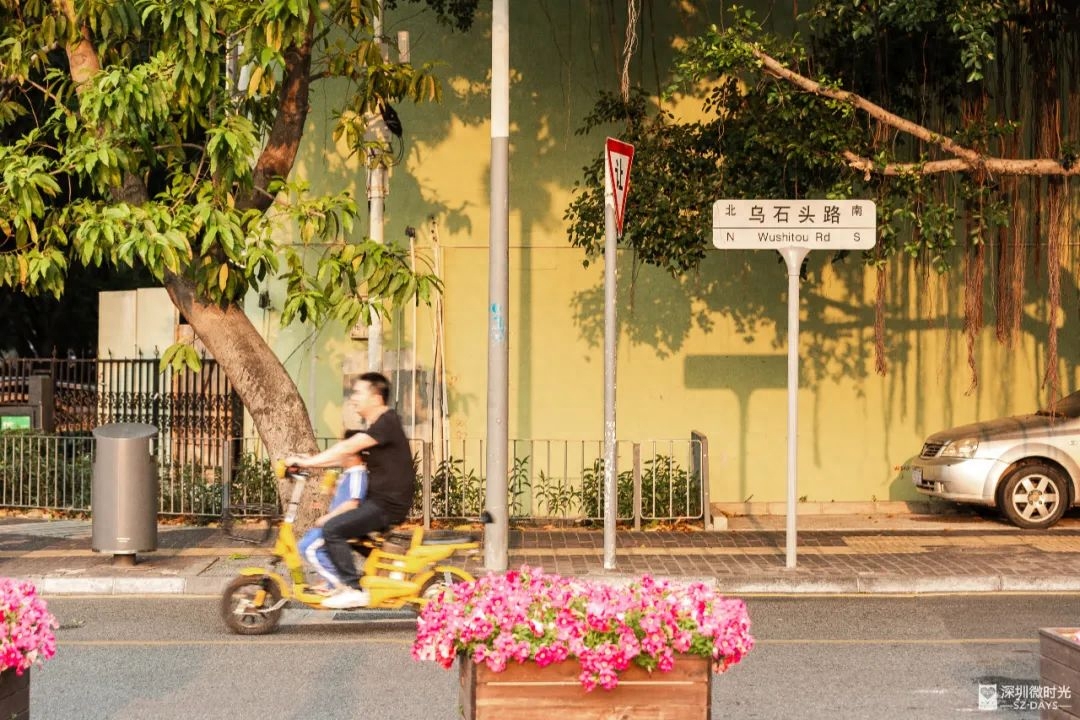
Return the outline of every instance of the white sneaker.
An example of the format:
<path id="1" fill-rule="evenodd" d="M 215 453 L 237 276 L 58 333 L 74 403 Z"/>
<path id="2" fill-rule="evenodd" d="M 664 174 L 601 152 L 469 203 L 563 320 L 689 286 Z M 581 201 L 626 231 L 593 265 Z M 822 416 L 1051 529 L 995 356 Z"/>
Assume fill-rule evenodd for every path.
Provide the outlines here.
<path id="1" fill-rule="evenodd" d="M 365 591 L 353 588 L 346 588 L 328 597 L 321 602 L 322 606 L 326 608 L 337 609 L 345 609 L 365 607 L 369 604 L 370 599 L 368 593 Z"/>

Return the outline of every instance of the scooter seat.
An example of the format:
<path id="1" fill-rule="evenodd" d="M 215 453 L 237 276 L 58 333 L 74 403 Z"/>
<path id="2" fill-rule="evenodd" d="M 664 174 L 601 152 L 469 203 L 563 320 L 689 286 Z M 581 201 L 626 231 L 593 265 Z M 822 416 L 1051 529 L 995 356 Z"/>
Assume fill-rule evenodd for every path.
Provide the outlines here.
<path id="1" fill-rule="evenodd" d="M 460 544 L 476 542 L 476 538 L 471 534 L 453 530 L 427 530 L 423 536 L 422 545 L 437 545 Z M 386 536 L 389 541 L 408 546 L 412 540 L 412 533 L 407 531 L 395 531 Z"/>
<path id="2" fill-rule="evenodd" d="M 458 531 L 447 530 L 426 531 L 423 540 L 423 544 L 437 545 L 446 544 L 459 544 L 476 542 L 476 538 L 471 534 Z"/>

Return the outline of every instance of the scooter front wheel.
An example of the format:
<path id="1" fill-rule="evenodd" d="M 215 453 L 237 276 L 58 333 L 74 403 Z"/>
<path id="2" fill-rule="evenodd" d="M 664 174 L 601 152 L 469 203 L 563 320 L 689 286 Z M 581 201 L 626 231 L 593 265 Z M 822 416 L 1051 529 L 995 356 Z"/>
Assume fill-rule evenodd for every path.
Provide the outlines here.
<path id="1" fill-rule="evenodd" d="M 472 581 L 472 577 L 455 568 L 445 568 L 438 571 L 424 583 L 419 593 L 420 597 L 425 604 L 437 598 L 445 590 L 449 590 L 452 594 L 454 585 Z"/>
<path id="2" fill-rule="evenodd" d="M 242 635 L 259 635 L 271 633 L 278 627 L 283 609 L 281 590 L 273 579 L 264 575 L 246 575 L 235 578 L 224 590 L 221 602 L 221 616 L 231 632 Z"/>

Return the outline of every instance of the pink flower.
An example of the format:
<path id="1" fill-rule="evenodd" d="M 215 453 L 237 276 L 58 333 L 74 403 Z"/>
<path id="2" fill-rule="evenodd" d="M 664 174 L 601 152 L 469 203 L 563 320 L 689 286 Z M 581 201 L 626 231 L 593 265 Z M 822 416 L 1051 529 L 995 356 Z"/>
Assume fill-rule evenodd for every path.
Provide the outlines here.
<path id="1" fill-rule="evenodd" d="M 27 670 L 53 657 L 56 649 L 55 637 L 53 631 L 58 625 L 54 617 L 47 611 L 45 603 L 37 594 L 36 588 L 31 583 L 10 578 L 0 578 L 0 667 L 0 671 L 14 669 L 17 675 L 21 675 Z"/>
<path id="2" fill-rule="evenodd" d="M 744 602 L 723 597 L 701 582 L 678 588 L 646 576 L 628 586 L 620 588 L 542 573 L 540 569 L 525 566 L 502 575 L 490 574 L 471 583 L 455 586 L 454 590 L 428 603 L 421 612 L 412 653 L 416 660 L 432 660 L 449 669 L 455 656 L 501 671 L 511 662 L 536 662 L 541 667 L 575 658 L 580 667 L 579 679 L 586 690 L 616 688 L 619 674 L 633 663 L 649 670 L 667 672 L 678 662 L 678 654 L 693 653 L 709 659 L 717 673 L 740 661 L 754 646 Z"/>
<path id="3" fill-rule="evenodd" d="M 537 664 L 542 667 L 555 663 L 564 661 L 568 656 L 568 648 L 564 645 L 553 645 L 551 646 L 544 646 L 537 649 L 534 659 Z"/>

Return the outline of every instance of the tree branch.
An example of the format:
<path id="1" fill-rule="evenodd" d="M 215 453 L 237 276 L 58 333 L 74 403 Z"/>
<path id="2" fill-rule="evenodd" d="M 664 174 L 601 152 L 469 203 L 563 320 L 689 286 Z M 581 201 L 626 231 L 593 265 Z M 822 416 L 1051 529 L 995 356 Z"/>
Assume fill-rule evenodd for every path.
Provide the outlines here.
<path id="1" fill-rule="evenodd" d="M 1080 175 L 1080 164 L 1073 165 L 1066 169 L 1058 160 L 1046 159 L 1014 159 L 991 157 L 984 157 L 977 166 L 962 159 L 939 160 L 920 163 L 889 163 L 881 165 L 868 158 L 860 156 L 849 150 L 844 150 L 843 155 L 853 169 L 860 170 L 867 174 L 874 173 L 887 176 L 916 175 L 928 175 L 942 173 L 962 172 L 982 169 L 992 175 L 1015 176 L 1073 176 Z"/>
<path id="2" fill-rule="evenodd" d="M 302 44 L 291 46 L 285 53 L 285 66 L 275 121 L 253 171 L 254 188 L 236 203 L 241 210 L 254 209 L 265 211 L 270 207 L 274 196 L 268 190 L 270 182 L 277 178 L 287 178 L 293 168 L 309 109 L 308 101 L 315 17 L 311 14 Z"/>
<path id="3" fill-rule="evenodd" d="M 89 28 L 84 23 L 80 28 L 77 41 L 64 47 L 68 61 L 69 69 L 77 94 L 84 92 L 86 86 L 101 69 L 100 59 L 92 43 Z M 122 175 L 121 185 L 111 189 L 113 197 L 118 201 L 134 205 L 144 204 L 149 198 L 148 191 L 141 179 L 128 171 Z M 61 0 L 60 5 L 62 11 L 71 23 L 77 23 L 73 0 Z M 99 135 L 104 131 L 98 127 Z"/>
<path id="4" fill-rule="evenodd" d="M 100 61 L 91 41 L 89 29 L 86 25 L 80 25 L 78 40 L 64 48 L 68 61 L 70 72 L 77 94 L 81 94 L 85 86 L 100 70 Z M 70 23 L 74 25 L 78 22 L 74 7 L 73 0 L 61 0 L 60 7 Z"/>
<path id="5" fill-rule="evenodd" d="M 867 174 L 874 173 L 889 175 L 916 174 L 926 175 L 937 173 L 983 170 L 992 174 L 1015 176 L 1067 176 L 1080 175 L 1080 165 L 1076 164 L 1066 167 L 1058 159 L 1013 159 L 986 156 L 970 148 L 958 144 L 952 140 L 923 126 L 899 116 L 855 93 L 827 87 L 788 68 L 752 44 L 749 49 L 761 63 L 766 73 L 789 83 L 811 94 L 850 104 L 881 123 L 938 147 L 955 156 L 953 160 L 932 161 L 924 163 L 891 163 L 881 166 L 850 151 L 842 153 L 850 166 Z"/>

